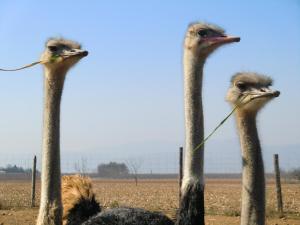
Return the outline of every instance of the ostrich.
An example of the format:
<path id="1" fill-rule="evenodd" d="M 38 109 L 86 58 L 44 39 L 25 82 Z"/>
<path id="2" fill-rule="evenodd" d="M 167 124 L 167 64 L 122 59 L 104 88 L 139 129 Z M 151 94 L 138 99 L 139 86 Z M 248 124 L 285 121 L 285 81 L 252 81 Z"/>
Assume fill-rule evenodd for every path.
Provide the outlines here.
<path id="1" fill-rule="evenodd" d="M 160 213 L 147 211 L 139 208 L 115 208 L 106 210 L 101 212 L 100 204 L 95 199 L 95 195 L 93 191 L 91 181 L 89 178 L 78 175 L 72 176 L 64 176 L 62 180 L 62 191 L 63 213 L 63 225 L 133 225 L 174 225 L 174 222 L 164 215 Z"/>
<path id="2" fill-rule="evenodd" d="M 219 47 L 229 43 L 241 41 L 239 37 L 230 37 L 225 34 L 224 30 L 214 25 L 202 23 L 193 23 L 188 27 L 184 42 L 184 53 L 183 57 L 184 71 L 184 92 L 185 114 L 186 151 L 185 156 L 184 175 L 181 190 L 181 197 L 177 220 L 177 225 L 196 225 L 205 224 L 204 217 L 204 179 L 203 172 L 204 148 L 200 144 L 204 137 L 203 119 L 202 98 L 202 87 L 203 69 L 206 58 L 215 50 Z"/>
<path id="3" fill-rule="evenodd" d="M 243 163 L 242 178 L 242 200 L 241 221 L 241 225 L 265 225 L 265 185 L 264 168 L 260 143 L 256 126 L 256 117 L 259 110 L 268 102 L 275 97 L 279 97 L 280 91 L 274 91 L 269 88 L 272 84 L 272 80 L 268 77 L 254 73 L 238 73 L 231 78 L 231 85 L 226 98 L 229 103 L 236 107 L 236 115 L 237 125 L 239 133 L 241 146 Z"/>
<path id="4" fill-rule="evenodd" d="M 88 55 L 88 51 L 81 50 L 81 47 L 78 43 L 60 38 L 61 39 L 49 39 L 46 44 L 46 48 L 41 57 L 41 60 L 44 65 L 44 87 L 45 91 L 44 108 L 43 143 L 41 189 L 41 198 L 37 225 L 61 225 L 62 223 L 61 181 L 60 160 L 60 108 L 61 97 L 65 78 L 68 70 L 73 66 L 82 58 Z"/>

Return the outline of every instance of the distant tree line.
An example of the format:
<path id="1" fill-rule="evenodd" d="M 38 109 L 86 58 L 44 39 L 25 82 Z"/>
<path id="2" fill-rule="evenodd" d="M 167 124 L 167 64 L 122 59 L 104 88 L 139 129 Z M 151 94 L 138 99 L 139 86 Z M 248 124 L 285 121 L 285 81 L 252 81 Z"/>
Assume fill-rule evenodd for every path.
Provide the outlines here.
<path id="1" fill-rule="evenodd" d="M 125 163 L 110 162 L 106 164 L 99 164 L 97 168 L 97 170 L 98 176 L 108 178 L 118 178 L 127 177 L 129 174 L 129 170 Z"/>
<path id="2" fill-rule="evenodd" d="M 6 173 L 31 173 L 32 169 L 25 169 L 22 167 L 20 167 L 16 165 L 11 165 L 9 164 L 5 167 L 0 167 L 0 171 L 4 171 Z"/>
<path id="3" fill-rule="evenodd" d="M 300 181 L 300 167 L 287 171 L 281 170 L 281 175 L 286 178 L 289 179 L 295 179 Z"/>

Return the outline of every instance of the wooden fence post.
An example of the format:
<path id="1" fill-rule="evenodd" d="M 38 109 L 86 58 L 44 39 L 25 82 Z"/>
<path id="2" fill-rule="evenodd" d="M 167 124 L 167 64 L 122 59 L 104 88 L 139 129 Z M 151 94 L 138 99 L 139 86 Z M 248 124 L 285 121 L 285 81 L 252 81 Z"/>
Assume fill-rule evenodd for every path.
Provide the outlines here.
<path id="1" fill-rule="evenodd" d="M 277 210 L 280 214 L 280 216 L 283 216 L 283 209 L 282 194 L 281 187 L 280 174 L 279 163 L 279 159 L 278 154 L 274 154 L 273 158 L 274 160 L 274 168 L 276 184 L 276 188 L 277 202 Z"/>
<path id="2" fill-rule="evenodd" d="M 31 197 L 31 207 L 34 207 L 35 205 L 35 195 L 36 179 L 36 156 L 34 156 L 32 170 L 32 182 Z"/>
<path id="3" fill-rule="evenodd" d="M 183 147 L 180 147 L 179 150 L 179 203 L 181 199 L 181 189 L 183 174 Z"/>

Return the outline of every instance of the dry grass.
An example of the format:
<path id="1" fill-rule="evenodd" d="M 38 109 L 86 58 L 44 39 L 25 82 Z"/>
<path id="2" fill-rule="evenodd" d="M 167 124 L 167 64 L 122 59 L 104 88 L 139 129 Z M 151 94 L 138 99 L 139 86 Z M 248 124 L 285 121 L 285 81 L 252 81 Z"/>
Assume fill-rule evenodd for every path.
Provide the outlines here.
<path id="1" fill-rule="evenodd" d="M 171 180 L 165 181 L 154 181 L 140 181 L 137 187 L 135 183 L 126 181 L 121 182 L 111 181 L 94 181 L 94 188 L 98 199 L 104 207 L 125 206 L 131 206 L 143 208 L 154 211 L 161 211 L 167 214 L 172 217 L 175 213 L 175 211 L 178 205 L 178 187 L 176 181 Z"/>
<path id="2" fill-rule="evenodd" d="M 117 205 L 122 206 L 130 206 L 146 208 L 147 209 L 161 211 L 173 218 L 174 218 L 178 204 L 178 189 L 177 182 L 173 180 L 157 181 L 146 181 L 141 181 L 137 187 L 133 182 L 103 181 L 94 181 L 94 188 L 99 201 L 106 207 L 109 207 Z M 206 206 L 206 213 L 212 215 L 240 216 L 241 194 L 241 184 L 239 180 L 208 180 L 206 186 L 205 198 Z M 286 212 L 294 217 L 300 217 L 300 184 L 283 184 L 282 188 L 284 200 L 284 208 Z M 275 188 L 273 183 L 268 183 L 267 188 L 267 216 L 276 216 L 276 207 Z"/>
<path id="3" fill-rule="evenodd" d="M 28 207 L 30 206 L 31 198 L 31 186 L 30 182 L 26 181 L 5 181 L 1 180 L 0 187 L 0 206 L 3 211 L 3 209 L 20 208 Z M 37 202 L 39 202 L 39 198 L 40 188 L 38 184 L 37 191 Z"/>
<path id="4" fill-rule="evenodd" d="M 145 208 L 149 210 L 160 211 L 166 214 L 172 218 L 174 218 L 178 204 L 178 188 L 177 181 L 173 180 L 146 180 L 140 181 L 139 185 L 135 186 L 135 182 L 123 180 L 94 180 L 93 183 L 96 195 L 102 206 L 107 207 L 128 206 Z M 240 212 L 241 197 L 241 185 L 239 180 L 208 180 L 206 186 L 206 191 L 205 195 L 206 203 L 206 213 L 210 215 L 239 216 Z M 15 210 L 23 208 L 27 208 L 30 204 L 30 182 L 10 181 L 0 183 L 0 206 L 4 209 L 9 209 L 13 208 Z M 288 218 L 293 218 L 300 221 L 300 183 L 296 184 L 282 184 L 284 203 L 284 208 Z M 267 188 L 267 215 L 270 217 L 276 217 L 276 206 L 275 189 L 273 183 L 268 183 Z M 37 202 L 39 202 L 39 183 L 37 189 Z"/>

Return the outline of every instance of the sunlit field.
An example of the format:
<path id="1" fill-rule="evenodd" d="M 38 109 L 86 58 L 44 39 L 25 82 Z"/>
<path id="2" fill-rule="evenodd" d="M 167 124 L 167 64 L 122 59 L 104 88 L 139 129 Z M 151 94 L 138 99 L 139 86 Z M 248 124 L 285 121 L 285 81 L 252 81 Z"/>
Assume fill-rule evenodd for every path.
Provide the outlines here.
<path id="1" fill-rule="evenodd" d="M 97 198 L 101 205 L 106 208 L 125 206 L 136 207 L 140 207 L 149 210 L 162 212 L 175 220 L 176 211 L 178 206 L 178 184 L 176 180 L 140 180 L 137 186 L 130 180 L 93 180 L 94 187 Z M 207 179 L 205 196 L 206 204 L 206 218 L 207 224 L 239 224 L 239 220 L 241 199 L 241 182 L 237 179 Z M 34 209 L 30 208 L 30 200 L 31 190 L 29 181 L 1 181 L 0 186 L 0 224 L 7 225 L 15 224 L 26 225 L 34 225 L 38 210 L 38 204 Z M 300 224 L 300 183 L 282 183 L 282 189 L 283 195 L 285 216 L 281 219 L 276 212 L 276 203 L 275 186 L 272 180 L 267 183 L 267 224 Z M 38 182 L 37 189 L 37 204 L 39 201 L 40 185 Z"/>

